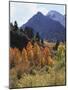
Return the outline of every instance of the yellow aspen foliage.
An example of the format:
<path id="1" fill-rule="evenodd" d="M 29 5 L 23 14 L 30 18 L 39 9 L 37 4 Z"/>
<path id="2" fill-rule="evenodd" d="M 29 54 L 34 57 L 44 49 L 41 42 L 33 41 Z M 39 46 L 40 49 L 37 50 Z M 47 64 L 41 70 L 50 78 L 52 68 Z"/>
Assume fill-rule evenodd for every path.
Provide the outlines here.
<path id="1" fill-rule="evenodd" d="M 49 58 L 48 59 L 49 55 L 51 58 L 51 53 L 49 47 L 45 47 L 43 51 L 44 55 L 43 53 L 45 60 L 45 64 L 48 64 L 49 60 L 48 62 Z"/>
<path id="2" fill-rule="evenodd" d="M 48 65 L 53 65 L 54 63 L 53 59 L 49 56 L 48 57 Z"/>
<path id="3" fill-rule="evenodd" d="M 15 59 L 14 57 L 15 61 L 14 60 L 15 64 L 17 64 L 21 62 L 21 54 L 19 49 L 15 48 L 14 49 L 14 53 L 15 57 L 14 55 Z"/>
<path id="4" fill-rule="evenodd" d="M 44 49 L 44 53 L 45 57 L 47 57 L 51 55 L 51 53 L 49 47 L 45 47 Z"/>
<path id="5" fill-rule="evenodd" d="M 41 66 L 43 66 L 47 63 L 45 63 L 45 58 L 43 56 L 41 59 Z"/>
<path id="6" fill-rule="evenodd" d="M 33 60 L 33 46 L 31 42 L 28 42 L 27 46 L 26 47 L 27 52 L 28 60 Z"/>
<path id="7" fill-rule="evenodd" d="M 26 49 L 24 48 L 23 47 L 22 54 L 22 62 L 28 62 L 28 58 Z"/>
<path id="8" fill-rule="evenodd" d="M 62 55 L 64 55 L 65 50 L 65 46 L 62 44 L 61 43 L 58 47 L 58 52 Z"/>
<path id="9" fill-rule="evenodd" d="M 39 59 L 39 62 L 42 68 L 45 64 L 45 60 L 43 51 L 43 47 L 40 47 Z"/>
<path id="10" fill-rule="evenodd" d="M 27 52 L 25 48 L 23 48 L 21 55 L 21 62 L 15 65 L 17 66 L 15 68 L 17 72 L 21 74 L 27 70 L 29 69 L 29 64 L 28 59 Z"/>
<path id="11" fill-rule="evenodd" d="M 10 60 L 9 63 L 10 61 L 10 65 L 13 64 L 14 64 L 14 52 L 13 48 L 10 48 L 9 51 L 9 55 Z"/>
<path id="12" fill-rule="evenodd" d="M 40 53 L 40 48 L 38 44 L 36 42 L 34 45 L 33 51 L 34 49 L 34 54 L 37 55 L 41 54 Z"/>
<path id="13" fill-rule="evenodd" d="M 34 59 L 36 66 L 37 64 L 40 65 L 41 63 L 41 51 L 39 46 L 35 41 L 33 49 L 34 55 Z"/>

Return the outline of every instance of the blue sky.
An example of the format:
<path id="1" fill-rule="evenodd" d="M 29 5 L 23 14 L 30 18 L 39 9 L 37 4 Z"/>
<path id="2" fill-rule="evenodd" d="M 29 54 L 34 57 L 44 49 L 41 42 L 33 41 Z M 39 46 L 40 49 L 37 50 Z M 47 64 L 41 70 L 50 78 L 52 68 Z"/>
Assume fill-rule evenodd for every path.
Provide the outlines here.
<path id="1" fill-rule="evenodd" d="M 35 4 L 31 3 L 22 3 L 10 2 L 10 22 L 14 23 L 15 19 L 17 21 L 18 25 L 19 26 L 23 25 L 25 23 L 35 14 L 39 11 L 43 13 L 45 16 L 49 11 L 53 10 L 57 11 L 64 15 L 65 13 L 65 6 L 64 5 L 60 5 L 48 4 L 39 4 L 33 3 Z"/>

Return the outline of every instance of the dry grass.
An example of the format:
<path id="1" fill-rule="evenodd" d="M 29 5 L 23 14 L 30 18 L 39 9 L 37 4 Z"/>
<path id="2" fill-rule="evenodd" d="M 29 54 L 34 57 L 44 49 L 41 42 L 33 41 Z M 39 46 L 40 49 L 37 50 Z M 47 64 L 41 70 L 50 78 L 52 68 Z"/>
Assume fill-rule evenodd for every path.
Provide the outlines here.
<path id="1" fill-rule="evenodd" d="M 57 51 L 55 56 L 54 54 L 53 61 L 54 59 L 54 64 L 52 65 L 44 65 L 43 67 L 35 66 L 30 70 L 27 70 L 29 72 L 27 73 L 21 70 L 26 70 L 24 69 L 22 68 L 26 66 L 24 66 L 24 64 L 21 63 L 20 67 L 19 64 L 14 67 L 10 69 L 10 88 L 14 88 L 29 87 L 33 87 L 46 86 L 50 86 L 61 85 L 65 85 L 65 45 L 63 45 L 62 42 L 59 46 L 58 50 Z M 21 76 L 19 79 L 18 76 L 20 73 L 18 72 L 18 68 L 21 72 L 22 71 Z M 52 43 L 50 44 L 49 45 L 53 46 L 55 45 Z M 52 44 L 53 44 L 54 45 L 50 45 Z M 27 68 L 29 67 L 26 67 L 26 69 Z M 26 64 L 25 65 L 27 66 Z"/>
<path id="2" fill-rule="evenodd" d="M 15 78 L 15 79 L 13 79 L 13 81 L 14 83 L 12 84 L 14 88 L 15 87 L 15 88 L 21 88 L 21 87 L 55 86 L 55 85 L 65 85 L 65 70 L 64 69 L 66 68 L 64 67 L 57 71 L 54 67 L 52 68 L 48 66 L 48 71 L 46 71 L 46 67 L 45 67 L 41 70 L 40 71 L 36 71 L 35 74 L 26 74 L 25 72 L 24 74 L 23 73 L 21 79 L 17 79 Z M 14 81 L 15 80 L 15 81 Z M 14 85 L 13 84 L 14 84 Z"/>

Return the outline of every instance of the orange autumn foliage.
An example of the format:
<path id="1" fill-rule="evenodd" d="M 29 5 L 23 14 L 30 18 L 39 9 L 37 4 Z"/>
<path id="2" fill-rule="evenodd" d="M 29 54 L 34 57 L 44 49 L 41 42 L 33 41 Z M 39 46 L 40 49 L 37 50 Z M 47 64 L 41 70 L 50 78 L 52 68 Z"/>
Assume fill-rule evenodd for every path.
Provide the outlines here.
<path id="1" fill-rule="evenodd" d="M 34 61 L 36 65 L 41 65 L 41 51 L 39 46 L 35 41 L 33 49 L 34 57 Z"/>
<path id="2" fill-rule="evenodd" d="M 43 53 L 44 51 L 45 58 L 46 58 L 51 55 L 51 52 L 49 47 L 45 47 Z"/>
<path id="3" fill-rule="evenodd" d="M 49 47 L 45 47 L 44 50 L 44 55 L 46 63 L 46 64 L 50 65 L 55 63 L 54 62 L 52 58 L 51 57 L 51 51 Z"/>
<path id="4" fill-rule="evenodd" d="M 24 67 L 28 64 L 28 65 L 32 66 L 35 65 L 35 66 L 41 66 L 42 67 L 46 65 L 53 65 L 54 63 L 53 59 L 51 58 L 51 49 L 49 47 L 45 47 L 44 48 L 42 46 L 38 45 L 38 43 L 36 41 L 33 46 L 31 42 L 28 42 L 27 46 L 26 46 L 27 47 L 22 49 L 22 52 L 18 48 L 11 48 L 9 49 L 10 55 L 9 55 L 9 58 L 10 58 L 10 66 L 11 64 L 13 65 L 14 63 L 15 65 L 17 67 L 17 66 L 20 67 L 20 64 L 22 66 L 23 65 Z M 18 65 L 19 65 L 19 66 Z"/>
<path id="5" fill-rule="evenodd" d="M 26 47 L 27 52 L 28 60 L 32 60 L 33 58 L 33 46 L 30 41 L 29 43 L 28 41 L 28 43 Z"/>
<path id="6" fill-rule="evenodd" d="M 15 65 L 20 63 L 21 61 L 21 54 L 19 49 L 15 48 L 10 48 L 9 51 L 10 65 L 14 65 L 13 64 Z"/>
<path id="7" fill-rule="evenodd" d="M 9 56 L 10 62 L 9 60 L 10 66 L 10 68 L 14 67 L 14 52 L 13 48 L 10 48 L 9 51 Z"/>
<path id="8" fill-rule="evenodd" d="M 53 59 L 49 56 L 48 57 L 48 65 L 53 65 L 54 63 Z"/>
<path id="9" fill-rule="evenodd" d="M 15 48 L 14 49 L 14 57 L 15 61 L 14 59 L 15 64 L 17 64 L 21 62 L 21 53 L 19 49 Z"/>
<path id="10" fill-rule="evenodd" d="M 33 66 L 34 64 L 34 55 L 33 50 L 33 46 L 31 42 L 28 42 L 27 46 L 26 47 L 27 54 L 28 60 L 30 64 L 30 66 Z"/>
<path id="11" fill-rule="evenodd" d="M 28 62 L 28 58 L 26 49 L 24 47 L 22 51 L 22 57 L 21 55 L 22 59 L 22 62 Z"/>

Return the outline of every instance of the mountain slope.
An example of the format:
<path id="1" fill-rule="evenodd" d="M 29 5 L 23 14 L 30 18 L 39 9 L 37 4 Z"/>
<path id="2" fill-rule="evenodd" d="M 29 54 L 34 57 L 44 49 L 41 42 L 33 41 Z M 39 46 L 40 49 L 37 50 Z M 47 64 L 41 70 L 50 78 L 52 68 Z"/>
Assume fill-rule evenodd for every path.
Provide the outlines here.
<path id="1" fill-rule="evenodd" d="M 41 37 L 41 38 L 51 41 L 58 41 L 56 40 L 61 41 L 65 41 L 65 28 L 57 21 L 53 20 L 50 18 L 48 17 L 50 16 L 45 16 L 40 12 L 38 12 L 38 13 L 33 16 L 33 17 L 28 20 L 28 22 L 21 26 L 23 27 L 20 28 L 25 28 L 27 26 L 33 28 L 35 33 L 38 32 L 39 32 L 39 33 Z"/>
<path id="2" fill-rule="evenodd" d="M 59 22 L 61 24 L 65 27 L 65 16 L 61 14 L 56 11 L 52 11 L 48 12 L 47 16 L 52 19 Z"/>

